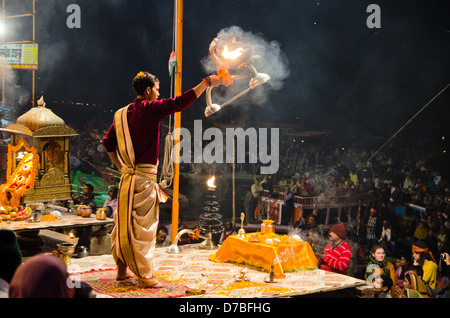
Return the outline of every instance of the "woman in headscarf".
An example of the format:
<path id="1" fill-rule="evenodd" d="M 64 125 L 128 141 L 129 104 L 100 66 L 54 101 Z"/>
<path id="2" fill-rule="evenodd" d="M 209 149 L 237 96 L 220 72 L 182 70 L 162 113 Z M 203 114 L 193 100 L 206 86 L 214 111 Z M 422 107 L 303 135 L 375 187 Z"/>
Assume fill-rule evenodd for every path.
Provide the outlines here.
<path id="1" fill-rule="evenodd" d="M 405 288 L 396 287 L 395 294 L 396 298 L 433 298 L 432 292 L 426 285 L 420 277 L 416 273 L 414 270 L 410 270 L 405 276 L 403 283 Z"/>
<path id="2" fill-rule="evenodd" d="M 52 255 L 40 254 L 30 258 L 18 267 L 11 281 L 9 292 L 9 298 L 74 298 L 75 294 L 75 290 L 74 285 L 68 274 L 66 265 L 59 257 Z"/>
<path id="3" fill-rule="evenodd" d="M 435 291 L 437 286 L 438 274 L 438 266 L 433 255 L 429 249 L 426 243 L 422 241 L 416 241 L 412 246 L 413 265 L 421 266 L 423 270 L 423 274 L 422 278 L 424 282 L 428 284 L 433 291 Z"/>
<path id="4" fill-rule="evenodd" d="M 393 285 L 391 289 L 391 294 L 394 294 L 396 284 L 396 280 L 395 268 L 392 263 L 387 261 L 386 257 L 386 253 L 383 247 L 379 245 L 375 245 L 372 249 L 370 254 L 368 258 L 368 262 L 365 275 L 369 283 L 373 283 L 374 279 L 381 277 L 382 275 L 386 275 L 390 277 L 393 281 Z"/>

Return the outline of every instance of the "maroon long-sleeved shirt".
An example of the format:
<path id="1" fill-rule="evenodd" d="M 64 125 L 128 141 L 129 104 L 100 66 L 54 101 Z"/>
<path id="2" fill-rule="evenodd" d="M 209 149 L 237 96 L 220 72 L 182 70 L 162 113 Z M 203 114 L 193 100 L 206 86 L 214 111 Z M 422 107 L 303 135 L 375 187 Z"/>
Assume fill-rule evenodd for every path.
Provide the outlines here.
<path id="1" fill-rule="evenodd" d="M 135 154 L 135 164 L 141 163 L 157 164 L 159 153 L 160 129 L 160 121 L 164 118 L 176 112 L 182 111 L 190 106 L 198 98 L 192 89 L 191 89 L 177 97 L 172 99 L 164 99 L 151 101 L 140 99 L 135 99 L 128 109 L 127 115 L 131 138 L 133 143 Z M 103 139 L 103 144 L 108 152 L 114 152 L 117 148 L 117 139 L 114 124 L 112 124 L 107 134 Z"/>

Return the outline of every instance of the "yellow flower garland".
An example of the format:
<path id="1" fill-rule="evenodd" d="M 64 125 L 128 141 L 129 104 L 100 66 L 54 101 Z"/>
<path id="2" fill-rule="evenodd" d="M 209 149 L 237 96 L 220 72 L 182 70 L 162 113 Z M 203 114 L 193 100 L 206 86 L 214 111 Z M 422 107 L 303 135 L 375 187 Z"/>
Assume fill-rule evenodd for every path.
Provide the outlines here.
<path id="1" fill-rule="evenodd" d="M 7 182 L 0 186 L 0 204 L 3 208 L 14 207 L 18 206 L 25 192 L 34 187 L 36 174 L 38 168 L 37 153 L 36 148 L 28 146 L 22 137 L 16 146 L 8 145 L 7 178 Z M 14 172 L 12 170 L 12 160 L 15 160 L 14 155 L 20 149 L 24 146 L 28 153 L 20 161 Z"/>

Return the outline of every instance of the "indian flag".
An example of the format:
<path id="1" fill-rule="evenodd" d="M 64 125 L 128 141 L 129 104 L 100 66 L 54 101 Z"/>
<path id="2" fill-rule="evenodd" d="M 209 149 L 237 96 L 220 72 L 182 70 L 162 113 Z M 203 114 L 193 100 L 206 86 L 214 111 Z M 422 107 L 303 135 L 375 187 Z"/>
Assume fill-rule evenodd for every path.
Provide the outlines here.
<path id="1" fill-rule="evenodd" d="M 176 59 L 176 55 L 175 51 L 172 51 L 170 55 L 169 62 L 168 60 L 168 65 L 169 75 L 172 76 L 173 70 L 173 69 L 177 63 Z"/>

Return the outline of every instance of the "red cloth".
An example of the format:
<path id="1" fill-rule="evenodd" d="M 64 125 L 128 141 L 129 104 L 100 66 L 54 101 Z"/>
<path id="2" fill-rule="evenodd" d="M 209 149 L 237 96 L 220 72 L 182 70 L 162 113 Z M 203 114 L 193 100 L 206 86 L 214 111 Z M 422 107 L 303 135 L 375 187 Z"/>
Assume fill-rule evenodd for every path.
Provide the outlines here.
<path id="1" fill-rule="evenodd" d="M 130 105 L 128 112 L 128 120 L 130 132 L 133 143 L 136 158 L 135 163 L 146 163 L 156 165 L 158 160 L 159 153 L 160 133 L 160 121 L 164 118 L 176 112 L 182 111 L 190 106 L 197 98 L 194 91 L 191 89 L 181 95 L 173 99 L 164 99 L 152 101 L 137 99 Z M 112 152 L 116 151 L 117 145 L 116 133 L 114 125 L 112 123 L 107 134 L 103 139 L 103 144 L 108 152 Z"/>
<path id="2" fill-rule="evenodd" d="M 327 255 L 320 262 L 320 269 L 338 273 L 342 274 L 346 274 L 346 271 L 349 263 L 352 256 L 352 252 L 350 246 L 344 241 L 340 241 L 342 242 L 332 249 L 332 244 L 330 243 L 325 247 L 324 252 Z"/>

